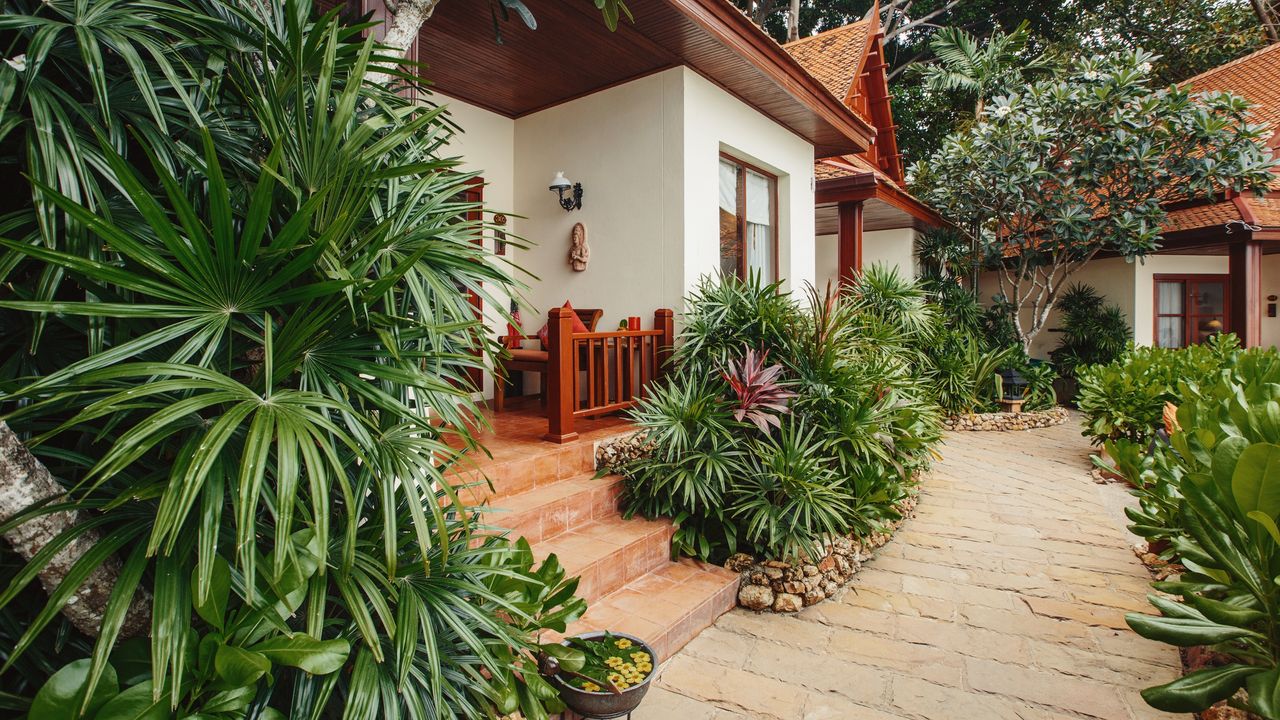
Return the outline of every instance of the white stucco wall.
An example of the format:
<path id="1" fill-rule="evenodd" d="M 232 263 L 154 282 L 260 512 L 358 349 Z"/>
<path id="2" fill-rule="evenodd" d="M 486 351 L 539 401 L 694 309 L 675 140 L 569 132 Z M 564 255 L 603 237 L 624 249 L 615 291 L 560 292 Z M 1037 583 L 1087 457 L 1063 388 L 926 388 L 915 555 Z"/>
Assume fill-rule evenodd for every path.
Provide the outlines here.
<path id="1" fill-rule="evenodd" d="M 536 245 L 522 254 L 520 264 L 534 276 L 525 297 L 534 310 L 525 312 L 526 328 L 533 332 L 545 322 L 547 311 L 569 300 L 577 307 L 605 309 L 600 328 L 611 329 L 628 315 L 640 315 L 648 328 L 654 309 L 671 306 L 681 295 L 682 172 L 681 139 L 682 71 L 676 69 L 659 73 L 515 120 L 515 204 L 524 218 L 519 222 L 523 239 Z M 547 187 L 557 170 L 584 186 L 583 209 L 571 212 L 563 210 Z M 584 224 L 591 253 L 587 271 L 575 273 L 568 264 L 571 229 L 580 222 Z"/>
<path id="2" fill-rule="evenodd" d="M 1280 347 L 1280 317 L 1267 317 L 1266 310 L 1268 304 L 1267 296 L 1275 296 L 1280 297 L 1280 255 L 1263 255 L 1262 262 L 1261 295 L 1263 305 L 1261 311 L 1261 342 L 1263 346 L 1271 346 Z"/>
<path id="3" fill-rule="evenodd" d="M 503 116 L 446 96 L 434 95 L 433 101 L 447 106 L 449 116 L 462 130 L 450 141 L 446 154 L 462 159 L 461 170 L 467 172 L 479 172 L 485 183 L 483 190 L 485 206 L 493 212 L 507 214 L 507 234 L 520 233 L 519 220 L 513 216 L 515 205 L 514 191 L 515 121 Z M 484 311 L 486 324 L 497 331 L 505 330 L 505 323 L 500 314 L 510 304 L 506 293 L 491 289 L 495 296 L 493 302 L 487 302 Z M 492 378 L 486 373 L 483 390 L 486 396 L 492 396 Z M 509 246 L 505 257 L 514 262 L 520 259 L 516 248 Z M 493 250 L 493 236 L 488 232 L 484 242 L 489 250 Z M 508 266 L 503 269 L 512 272 Z"/>
<path id="4" fill-rule="evenodd" d="M 449 151 L 464 158 L 464 168 L 481 171 L 486 181 L 485 200 L 490 209 L 509 213 L 508 230 L 532 247 L 507 254 L 527 273 L 517 275 L 527 286 L 520 295 L 525 330 L 531 334 L 544 324 L 548 310 L 570 300 L 576 307 L 605 309 L 600 328 L 611 329 L 627 316 L 638 314 L 649 328 L 654 310 L 665 307 L 680 311 L 683 299 L 701 276 L 715 272 L 719 265 L 718 167 L 722 150 L 778 176 L 779 275 L 791 289 L 815 280 L 813 146 L 687 68 L 673 68 L 514 120 L 442 96 L 463 131 Z M 547 187 L 557 170 L 584 186 L 583 209 L 565 212 Z M 569 235 L 578 221 L 585 225 L 591 256 L 586 272 L 573 272 L 568 263 Z M 505 328 L 495 313 L 486 313 L 495 332 Z"/>
<path id="5" fill-rule="evenodd" d="M 701 275 L 715 271 L 719 263 L 718 166 L 721 151 L 776 175 L 778 202 L 778 272 L 787 289 L 798 289 L 814 281 L 815 264 L 814 237 L 815 220 L 813 174 L 814 146 L 692 71 L 682 67 L 684 108 L 684 285 L 691 288 Z"/>
<path id="6" fill-rule="evenodd" d="M 916 262 L 914 253 L 918 232 L 911 228 L 895 229 L 863 232 L 863 267 L 869 267 L 877 263 L 897 267 L 900 274 L 905 278 L 914 278 L 917 274 Z M 816 238 L 815 252 L 816 258 L 816 280 L 818 289 L 823 289 L 829 282 L 833 288 L 838 282 L 839 273 L 838 258 L 838 235 L 821 235 Z"/>

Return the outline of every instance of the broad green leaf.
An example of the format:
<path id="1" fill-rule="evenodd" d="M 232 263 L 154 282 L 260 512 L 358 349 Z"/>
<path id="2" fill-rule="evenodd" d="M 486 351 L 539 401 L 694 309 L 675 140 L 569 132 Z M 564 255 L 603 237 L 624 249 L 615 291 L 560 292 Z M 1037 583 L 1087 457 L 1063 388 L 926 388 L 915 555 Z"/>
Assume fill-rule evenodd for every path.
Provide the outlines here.
<path id="1" fill-rule="evenodd" d="M 1280 445 L 1268 443 L 1257 443 L 1250 446 L 1240 454 L 1231 481 L 1232 494 L 1241 513 L 1245 514 L 1257 510 L 1275 519 L 1280 513 Z"/>
<path id="2" fill-rule="evenodd" d="M 229 563 L 220 555 L 214 556 L 209 582 L 203 597 L 200 592 L 199 569 L 193 570 L 191 591 L 194 608 L 197 614 L 208 623 L 220 630 L 224 629 L 225 615 L 231 587 L 231 573 Z"/>
<path id="3" fill-rule="evenodd" d="M 222 645 L 217 649 L 214 659 L 214 666 L 217 673 L 227 684 L 233 687 L 251 686 L 271 670 L 271 662 L 265 655 L 230 645 Z"/>
<path id="4" fill-rule="evenodd" d="M 28 717 L 41 720 L 76 720 L 81 716 L 79 711 L 82 706 L 86 707 L 86 715 L 91 715 L 119 692 L 116 672 L 109 664 L 104 666 L 102 675 L 92 696 L 85 703 L 91 660 L 86 658 L 65 665 L 51 676 L 34 696 Z"/>
<path id="5" fill-rule="evenodd" d="M 1209 668 L 1190 673 L 1169 683 L 1143 690 L 1141 694 L 1144 700 L 1154 708 L 1170 712 L 1188 713 L 1202 710 L 1217 702 L 1230 696 L 1243 685 L 1249 676 L 1262 672 L 1263 668 L 1237 664 L 1232 664 L 1228 666 Z"/>
<path id="6" fill-rule="evenodd" d="M 1215 644 L 1241 638 L 1263 638 L 1257 633 L 1243 628 L 1233 627 L 1195 618 L 1173 617 L 1157 617 L 1131 613 L 1126 616 L 1126 621 L 1133 630 L 1143 637 L 1182 647 Z"/>
<path id="7" fill-rule="evenodd" d="M 314 675 L 322 675 L 334 672 L 343 666 L 350 653 L 350 644 L 345 640 L 338 639 L 322 641 L 302 633 L 298 633 L 289 637 L 275 637 L 252 646 L 251 650 L 278 664 L 299 668 Z"/>
<path id="8" fill-rule="evenodd" d="M 147 680 L 124 690 L 104 704 L 93 717 L 93 720 L 168 720 L 172 717 L 166 697 L 154 698 L 151 680 Z"/>

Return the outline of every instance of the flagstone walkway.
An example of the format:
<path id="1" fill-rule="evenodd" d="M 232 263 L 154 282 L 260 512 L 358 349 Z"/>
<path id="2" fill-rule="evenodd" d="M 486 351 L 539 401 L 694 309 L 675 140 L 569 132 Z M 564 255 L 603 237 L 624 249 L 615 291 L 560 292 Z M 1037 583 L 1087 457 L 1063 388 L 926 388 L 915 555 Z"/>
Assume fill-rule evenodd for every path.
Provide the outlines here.
<path id="1" fill-rule="evenodd" d="M 758 615 L 738 609 L 721 618 L 666 664 L 635 720 L 701 720 L 739 718 L 886 720 L 1034 720 L 1171 718 L 1144 705 L 1137 690 L 1175 678 L 1180 664 L 1175 650 L 1137 637 L 1123 623 L 1124 612 L 1146 609 L 1147 574 L 1129 548 L 1134 539 L 1123 529 L 1122 506 L 1131 499 L 1119 485 L 1096 485 L 1088 474 L 1090 449 L 1073 418 L 1067 425 L 1019 433 L 963 432 L 950 434 L 942 451 L 944 458 L 923 484 L 918 512 L 854 579 L 843 596 L 809 608 L 794 616 Z"/>

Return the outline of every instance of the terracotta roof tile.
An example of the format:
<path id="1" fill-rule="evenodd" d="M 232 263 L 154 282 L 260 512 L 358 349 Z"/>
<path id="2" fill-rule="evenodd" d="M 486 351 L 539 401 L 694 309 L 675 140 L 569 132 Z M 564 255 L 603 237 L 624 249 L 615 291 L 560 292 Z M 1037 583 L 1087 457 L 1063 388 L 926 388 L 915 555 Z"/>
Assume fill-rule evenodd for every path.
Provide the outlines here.
<path id="1" fill-rule="evenodd" d="M 1250 210 L 1254 221 L 1258 226 L 1269 228 L 1280 228 L 1280 197 L 1269 197 L 1259 198 L 1247 195 L 1243 200 Z"/>
<path id="2" fill-rule="evenodd" d="M 1267 122 L 1280 132 L 1280 44 L 1272 44 L 1263 49 L 1205 72 L 1181 83 L 1199 92 L 1231 92 L 1244 97 L 1256 105 L 1251 111 L 1256 122 Z"/>
<path id="3" fill-rule="evenodd" d="M 1215 203 L 1182 208 L 1169 211 L 1162 229 L 1163 234 L 1213 226 L 1223 226 L 1232 221 L 1241 222 L 1241 213 L 1234 203 L 1230 201 L 1224 201 Z"/>
<path id="4" fill-rule="evenodd" d="M 783 45 L 784 49 L 839 100 L 845 101 L 857 76 L 868 41 L 872 20 L 867 19 L 827 31 Z"/>

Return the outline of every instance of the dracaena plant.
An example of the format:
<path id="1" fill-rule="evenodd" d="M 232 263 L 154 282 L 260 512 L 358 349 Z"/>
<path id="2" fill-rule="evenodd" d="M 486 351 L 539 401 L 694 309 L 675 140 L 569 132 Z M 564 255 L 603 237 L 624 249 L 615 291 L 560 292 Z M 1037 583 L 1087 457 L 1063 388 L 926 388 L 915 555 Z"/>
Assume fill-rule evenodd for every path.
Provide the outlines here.
<path id="1" fill-rule="evenodd" d="M 769 433 L 770 427 L 781 427 L 778 415 L 788 412 L 788 403 L 796 394 L 787 389 L 780 379 L 783 369 L 781 364 L 766 365 L 769 352 L 757 353 L 749 346 L 741 359 L 730 362 L 722 374 L 735 398 L 734 418 L 739 421 L 747 420 L 765 433 Z"/>

